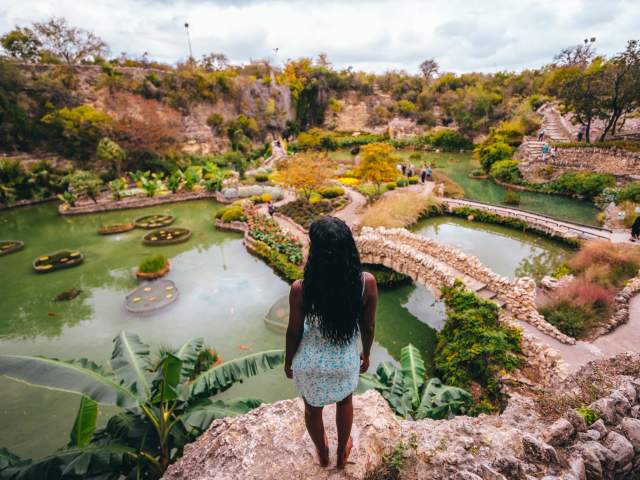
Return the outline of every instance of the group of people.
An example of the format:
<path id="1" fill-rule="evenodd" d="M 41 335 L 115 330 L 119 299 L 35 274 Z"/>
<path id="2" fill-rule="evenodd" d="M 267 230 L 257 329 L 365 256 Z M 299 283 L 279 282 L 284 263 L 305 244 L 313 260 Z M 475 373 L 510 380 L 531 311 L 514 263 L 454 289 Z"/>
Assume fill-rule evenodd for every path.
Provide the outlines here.
<path id="1" fill-rule="evenodd" d="M 549 155 L 553 158 L 556 158 L 558 153 L 558 149 L 555 145 L 551 147 L 545 142 L 542 146 L 542 161 L 546 161 L 547 155 Z"/>
<path id="2" fill-rule="evenodd" d="M 418 175 L 422 184 L 426 183 L 428 181 L 432 180 L 433 171 L 431 165 L 424 163 L 419 170 L 414 169 L 414 165 L 410 164 L 401 163 L 396 166 L 398 170 L 403 176 L 410 177 Z"/>

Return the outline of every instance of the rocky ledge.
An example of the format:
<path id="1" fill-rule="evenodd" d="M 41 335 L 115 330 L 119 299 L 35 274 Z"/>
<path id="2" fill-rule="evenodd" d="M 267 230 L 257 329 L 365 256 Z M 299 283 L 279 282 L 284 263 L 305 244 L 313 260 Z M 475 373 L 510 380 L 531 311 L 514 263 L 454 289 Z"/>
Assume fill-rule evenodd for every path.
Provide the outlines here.
<path id="1" fill-rule="evenodd" d="M 581 412 L 568 406 L 559 415 L 551 415 L 541 410 L 539 397 L 513 394 L 504 412 L 498 416 L 459 417 L 446 421 L 423 420 L 409 421 L 396 417 L 378 393 L 369 391 L 354 398 L 355 422 L 353 431 L 354 447 L 350 462 L 344 471 L 320 468 L 311 442 L 304 428 L 304 408 L 301 400 L 287 400 L 263 406 L 243 416 L 218 420 L 194 443 L 186 447 L 183 458 L 170 467 L 164 476 L 165 480 L 260 479 L 379 479 L 384 478 L 478 480 L 534 480 L 640 479 L 640 374 L 640 355 L 623 355 L 612 360 L 590 364 L 553 391 L 545 392 L 555 406 L 570 398 L 586 398 L 602 388 L 590 389 L 586 384 L 603 375 L 610 389 L 608 394 L 583 404 Z M 403 466 L 399 477 L 384 476 L 385 463 L 384 455 L 405 444 Z M 335 457 L 334 407 L 325 409 L 325 418 L 332 451 Z"/>

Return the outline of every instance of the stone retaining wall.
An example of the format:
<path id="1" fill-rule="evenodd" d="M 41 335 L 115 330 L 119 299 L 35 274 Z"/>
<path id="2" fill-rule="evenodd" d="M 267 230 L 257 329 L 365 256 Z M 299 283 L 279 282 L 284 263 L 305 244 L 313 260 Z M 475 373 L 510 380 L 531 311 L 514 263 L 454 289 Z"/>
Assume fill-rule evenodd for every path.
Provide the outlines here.
<path id="1" fill-rule="evenodd" d="M 540 167 L 550 164 L 554 169 L 553 178 L 567 171 L 586 171 L 606 173 L 611 173 L 618 177 L 640 176 L 640 152 L 633 152 L 616 148 L 608 148 L 587 147 L 583 148 L 559 148 L 555 158 L 549 154 L 543 163 L 541 157 L 527 158 L 521 169 L 526 179 L 532 174 L 535 175 Z"/>
<path id="2" fill-rule="evenodd" d="M 209 199 L 216 198 L 215 193 L 218 192 L 200 191 L 198 192 L 185 192 L 153 197 L 132 197 L 124 198 L 118 201 L 114 200 L 95 203 L 91 201 L 80 202 L 74 207 L 65 208 L 64 204 L 60 205 L 59 212 L 62 215 L 70 215 L 87 214 L 110 211 L 140 208 L 194 200 Z"/>
<path id="3" fill-rule="evenodd" d="M 596 336 L 603 335 L 613 330 L 624 323 L 628 322 L 629 318 L 629 302 L 634 296 L 640 293 L 640 273 L 639 275 L 630 280 L 623 290 L 617 294 L 614 300 L 615 306 L 615 312 L 606 324 L 600 328 L 596 334 Z"/>
<path id="4" fill-rule="evenodd" d="M 564 334 L 547 322 L 537 310 L 535 301 L 536 291 L 535 281 L 528 278 L 520 278 L 514 282 L 497 274 L 482 264 L 477 257 L 467 255 L 454 248 L 443 245 L 426 238 L 411 233 L 404 229 L 391 229 L 379 228 L 375 229 L 364 227 L 356 240 L 357 245 L 365 263 L 380 263 L 408 276 L 416 281 L 437 291 L 441 285 L 451 285 L 455 279 L 453 271 L 446 269 L 446 265 L 486 285 L 487 288 L 496 293 L 513 315 L 520 320 L 526 321 L 544 333 L 566 344 L 575 344 L 575 339 Z"/>

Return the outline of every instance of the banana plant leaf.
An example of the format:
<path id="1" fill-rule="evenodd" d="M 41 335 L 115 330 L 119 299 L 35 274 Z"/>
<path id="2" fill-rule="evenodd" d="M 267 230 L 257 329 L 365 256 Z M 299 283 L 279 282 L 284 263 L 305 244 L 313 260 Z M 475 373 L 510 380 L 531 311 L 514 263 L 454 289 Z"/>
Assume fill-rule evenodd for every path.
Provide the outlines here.
<path id="1" fill-rule="evenodd" d="M 82 395 L 80 402 L 79 410 L 78 410 L 70 436 L 69 447 L 85 447 L 90 444 L 96 428 L 96 424 L 98 409 L 97 403 L 88 397 Z"/>
<path id="2" fill-rule="evenodd" d="M 0 448 L 0 478 L 2 478 L 2 471 L 10 467 L 20 466 L 25 465 L 31 463 L 31 460 L 23 459 L 4 448 Z"/>
<path id="3" fill-rule="evenodd" d="M 420 402 L 420 389 L 424 383 L 426 371 L 423 359 L 418 349 L 411 344 L 402 348 L 400 361 L 402 374 L 406 388 L 410 391 L 413 408 L 417 408 Z"/>
<path id="4" fill-rule="evenodd" d="M 120 445 L 106 445 L 104 446 L 95 446 L 62 450 L 26 465 L 10 467 L 0 472 L 0 477 L 4 480 L 60 480 L 66 478 L 86 478 L 112 474 L 127 462 L 135 461 L 137 456 L 135 449 Z"/>
<path id="5" fill-rule="evenodd" d="M 182 421 L 186 428 L 194 428 L 201 432 L 205 431 L 210 425 L 213 420 L 228 417 L 244 414 L 261 405 L 262 401 L 255 399 L 238 399 L 228 404 L 221 400 L 212 401 L 208 399 L 199 402 L 187 410 L 180 416 L 180 420 Z"/>
<path id="6" fill-rule="evenodd" d="M 112 376 L 107 374 L 96 364 L 85 359 L 68 362 L 54 359 L 16 355 L 0 355 L 0 374 L 31 385 L 54 390 L 85 395 L 102 405 L 113 405 L 128 408 L 136 406 L 138 402 L 136 395 L 122 385 Z"/>
<path id="7" fill-rule="evenodd" d="M 155 393 L 154 401 L 164 402 L 176 399 L 179 395 L 178 388 L 180 381 L 182 368 L 182 364 L 181 360 L 172 354 L 166 353 L 158 367 L 153 382 L 153 390 Z"/>
<path id="8" fill-rule="evenodd" d="M 447 419 L 451 418 L 457 414 L 463 413 L 472 400 L 471 394 L 461 388 L 445 385 L 437 378 L 432 378 L 427 382 L 422 395 L 420 405 L 416 411 L 415 418 L 420 419 L 428 418 L 435 419 Z"/>
<path id="9" fill-rule="evenodd" d="M 130 332 L 122 331 L 114 340 L 114 346 L 110 363 L 116 378 L 120 380 L 122 385 L 126 388 L 137 394 L 141 399 L 145 400 L 149 398 L 151 394 L 150 389 L 149 372 L 152 368 L 150 360 L 150 349 L 148 345 L 142 343 L 138 335 Z"/>
<path id="10" fill-rule="evenodd" d="M 190 385 L 188 395 L 190 397 L 209 397 L 226 390 L 234 384 L 247 378 L 255 376 L 262 372 L 276 368 L 282 365 L 284 361 L 284 351 L 280 350 L 271 350 L 250 355 L 226 362 L 221 365 L 212 368 L 198 375 Z"/>
<path id="11" fill-rule="evenodd" d="M 192 339 L 184 343 L 179 349 L 174 352 L 175 356 L 182 361 L 182 379 L 183 381 L 189 378 L 196 366 L 199 354 L 203 351 L 205 347 L 203 337 Z"/>

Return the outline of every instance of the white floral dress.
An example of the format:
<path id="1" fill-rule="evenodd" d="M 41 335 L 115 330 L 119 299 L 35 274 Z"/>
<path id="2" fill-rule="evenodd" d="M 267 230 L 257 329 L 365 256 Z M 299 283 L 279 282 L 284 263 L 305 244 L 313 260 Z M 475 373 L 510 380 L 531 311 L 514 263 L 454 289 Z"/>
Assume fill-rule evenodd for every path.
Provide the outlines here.
<path id="1" fill-rule="evenodd" d="M 323 336 L 318 326 L 305 317 L 303 335 L 298 349 L 292 363 L 293 377 L 298 390 L 309 405 L 319 407 L 338 402 L 342 400 L 352 393 L 358 385 L 360 365 L 359 350 L 360 335 L 358 333 L 347 345 L 335 345 Z"/>

